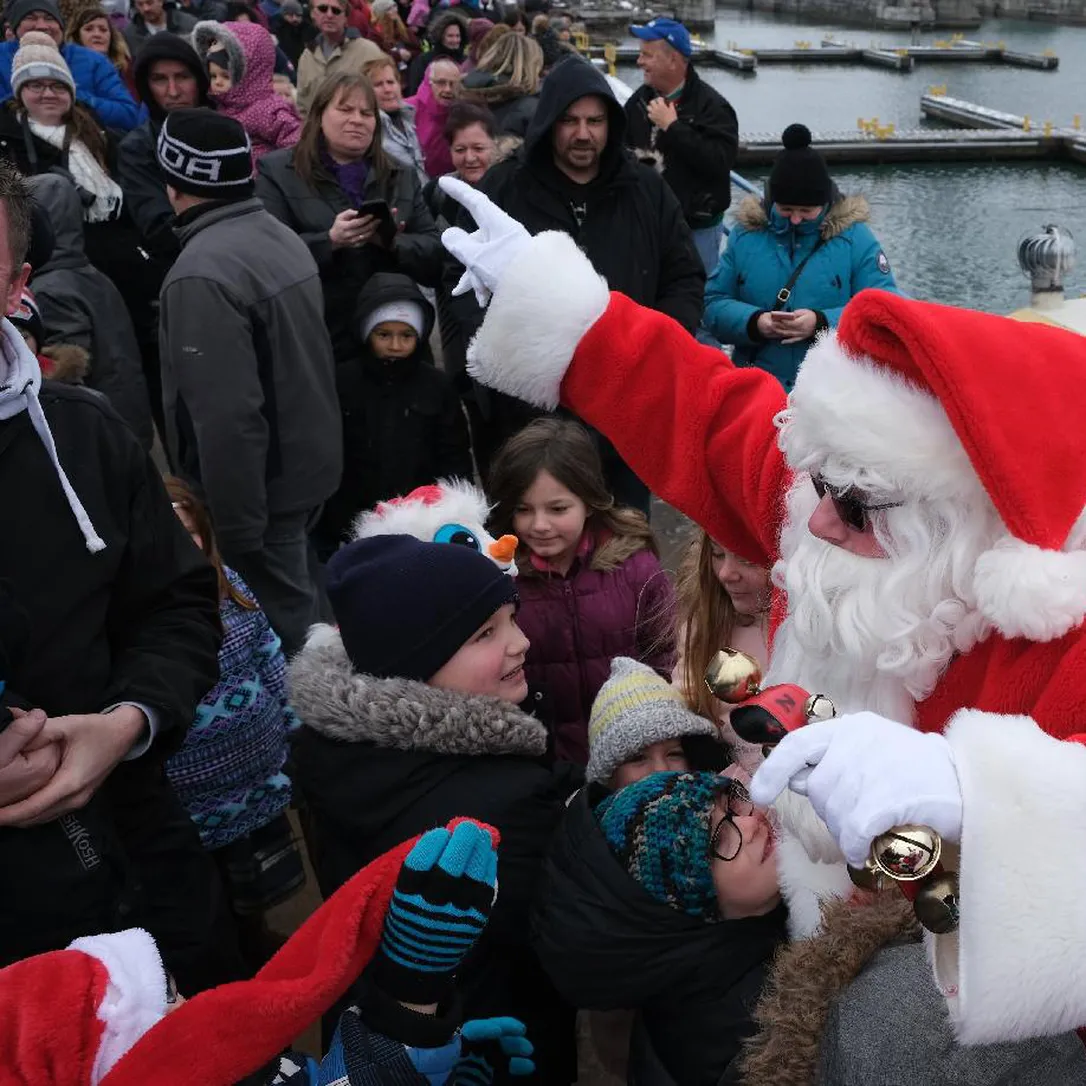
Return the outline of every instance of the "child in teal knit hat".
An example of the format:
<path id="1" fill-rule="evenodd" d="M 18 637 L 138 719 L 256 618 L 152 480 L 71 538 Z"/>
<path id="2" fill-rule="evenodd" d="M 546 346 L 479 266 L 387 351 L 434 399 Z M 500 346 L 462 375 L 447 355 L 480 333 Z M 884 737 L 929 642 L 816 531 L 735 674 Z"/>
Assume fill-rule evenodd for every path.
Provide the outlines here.
<path id="1" fill-rule="evenodd" d="M 775 835 L 765 814 L 755 809 L 742 783 L 729 777 L 710 773 L 671 773 L 655 773 L 606 797 L 596 809 L 596 817 L 611 850 L 636 882 L 657 901 L 705 921 L 734 920 L 769 914 L 781 904 L 775 854 Z"/>

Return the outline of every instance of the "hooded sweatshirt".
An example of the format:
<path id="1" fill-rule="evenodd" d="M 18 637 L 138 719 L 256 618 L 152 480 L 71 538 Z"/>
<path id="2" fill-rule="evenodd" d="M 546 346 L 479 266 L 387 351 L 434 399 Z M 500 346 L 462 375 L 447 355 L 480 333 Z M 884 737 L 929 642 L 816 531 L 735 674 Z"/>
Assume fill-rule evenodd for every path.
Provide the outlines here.
<path id="1" fill-rule="evenodd" d="M 207 74 L 197 54 L 187 42 L 173 34 L 162 32 L 148 39 L 142 46 L 134 62 L 133 78 L 139 94 L 151 117 L 125 136 L 118 148 L 117 178 L 125 197 L 125 203 L 146 247 L 154 256 L 172 260 L 179 252 L 179 244 L 172 228 L 174 215 L 157 162 L 155 147 L 158 131 L 166 115 L 151 93 L 149 81 L 153 65 L 160 60 L 178 61 L 191 71 L 197 83 L 197 106 L 207 106 L 209 86 Z"/>
<path id="2" fill-rule="evenodd" d="M 275 64 L 275 43 L 267 29 L 255 23 L 243 22 L 220 23 L 206 20 L 197 24 L 193 32 L 193 43 L 205 65 L 208 54 L 216 49 L 225 50 L 229 61 L 229 72 L 233 85 L 227 92 L 214 98 L 217 111 L 240 122 L 250 137 L 254 163 L 268 151 L 293 146 L 300 136 L 302 124 L 295 106 L 274 91 L 272 80 Z"/>
<path id="3" fill-rule="evenodd" d="M 423 154 L 426 174 L 433 178 L 451 172 L 453 168 L 449 143 L 444 134 L 444 128 L 451 104 L 439 100 L 435 97 L 428 76 L 423 79 L 416 94 L 405 102 L 415 110 L 415 125 L 419 143 Z"/>

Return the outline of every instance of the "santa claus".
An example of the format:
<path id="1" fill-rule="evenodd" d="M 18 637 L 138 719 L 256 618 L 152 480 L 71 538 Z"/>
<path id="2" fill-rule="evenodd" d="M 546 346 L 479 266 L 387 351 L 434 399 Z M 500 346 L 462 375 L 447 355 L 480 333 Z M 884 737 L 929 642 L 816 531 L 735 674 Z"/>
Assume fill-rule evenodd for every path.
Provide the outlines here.
<path id="1" fill-rule="evenodd" d="M 720 351 L 700 346 L 673 321 L 610 292 L 569 236 L 555 232 L 531 237 L 473 188 L 442 178 L 441 185 L 469 209 L 479 229 L 446 231 L 444 244 L 467 268 L 460 287 L 493 298 L 469 356 L 469 371 L 486 384 L 551 410 L 561 404 L 604 433 L 653 492 L 685 512 L 725 547 L 759 566 L 772 564 L 776 594 L 769 682 L 793 682 L 831 696 L 843 718 L 800 730 L 761 768 L 752 787 L 766 803 L 782 792 L 781 879 L 798 934 L 817 926 L 819 900 L 851 892 L 843 858 L 862 863 L 873 838 L 898 823 L 923 822 L 960 846 L 960 930 L 931 941 L 935 973 L 961 1040 L 976 1043 L 1061 1031 L 1086 1024 L 1086 869 L 1076 854 L 1086 833 L 1086 749 L 1063 741 L 1086 729 L 1086 430 L 1071 405 L 1086 379 L 1086 340 L 1059 330 L 865 290 L 850 302 L 836 330 L 821 337 L 808 354 L 789 398 L 774 379 L 757 369 L 735 369 Z"/>

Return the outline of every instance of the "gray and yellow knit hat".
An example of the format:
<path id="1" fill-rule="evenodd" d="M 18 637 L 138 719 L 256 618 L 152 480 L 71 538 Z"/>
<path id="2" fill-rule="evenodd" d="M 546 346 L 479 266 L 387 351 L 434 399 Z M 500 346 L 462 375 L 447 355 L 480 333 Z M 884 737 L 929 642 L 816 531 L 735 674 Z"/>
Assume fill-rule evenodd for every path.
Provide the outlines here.
<path id="1" fill-rule="evenodd" d="M 589 757 L 586 773 L 587 781 L 606 782 L 617 768 L 639 751 L 655 743 L 695 735 L 716 735 L 717 729 L 712 723 L 688 710 L 678 689 L 665 681 L 651 668 L 628 657 L 617 657 L 612 661 L 610 677 L 600 689 L 592 706 L 588 727 Z"/>

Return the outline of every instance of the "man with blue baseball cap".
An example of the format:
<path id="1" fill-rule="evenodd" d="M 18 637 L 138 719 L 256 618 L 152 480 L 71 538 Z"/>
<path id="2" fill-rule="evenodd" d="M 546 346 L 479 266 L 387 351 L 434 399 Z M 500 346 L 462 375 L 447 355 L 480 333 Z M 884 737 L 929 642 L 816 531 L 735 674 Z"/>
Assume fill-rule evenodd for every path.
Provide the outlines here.
<path id="1" fill-rule="evenodd" d="M 641 42 L 637 64 L 644 74 L 644 84 L 626 101 L 627 143 L 642 159 L 653 158 L 662 168 L 663 176 L 678 199 L 708 275 L 716 268 L 723 235 L 723 216 L 730 202 L 730 175 L 738 152 L 738 127 L 734 109 L 717 91 L 701 80 L 691 62 L 693 50 L 690 34 L 680 21 L 661 17 L 629 29 Z"/>

